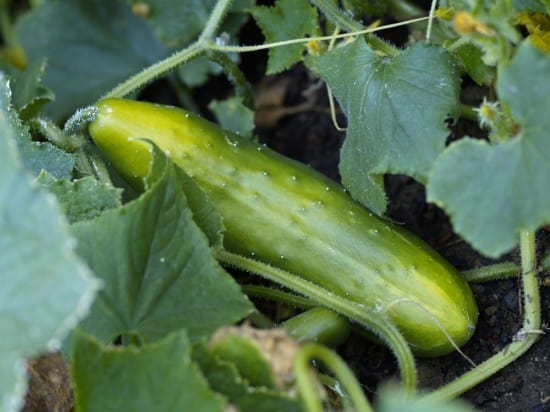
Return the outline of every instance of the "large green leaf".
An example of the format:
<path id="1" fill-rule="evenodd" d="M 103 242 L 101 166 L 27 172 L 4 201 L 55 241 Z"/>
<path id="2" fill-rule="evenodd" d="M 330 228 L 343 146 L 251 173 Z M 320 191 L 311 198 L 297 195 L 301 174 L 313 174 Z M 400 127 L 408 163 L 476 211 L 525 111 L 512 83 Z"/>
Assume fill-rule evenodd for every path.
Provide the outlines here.
<path id="1" fill-rule="evenodd" d="M 79 252 L 105 284 L 92 308 L 90 316 L 81 323 L 80 327 L 105 342 L 112 342 L 118 335 L 133 336 L 146 342 L 160 339 L 172 332 L 185 328 L 193 341 L 214 331 L 217 327 L 235 322 L 250 311 L 250 304 L 234 281 L 217 263 L 212 256 L 207 238 L 193 220 L 193 215 L 187 203 L 182 187 L 185 181 L 178 176 L 180 172 L 171 163 L 165 162 L 164 174 L 139 198 L 118 209 L 107 211 L 97 218 L 90 221 L 76 223 L 72 228 L 79 241 Z M 158 174 L 158 166 L 152 169 Z"/>
<path id="2" fill-rule="evenodd" d="M 302 38 L 308 35 L 314 34 L 318 31 L 317 26 L 317 17 L 316 10 L 311 6 L 307 0 L 278 0 L 273 7 L 262 6 L 258 6 L 252 9 L 253 16 L 263 33 L 267 42 L 274 42 Z M 267 74 L 273 74 L 282 71 L 300 60 L 305 49 L 305 44 L 295 44 L 269 49 L 269 56 L 267 70 Z"/>
<path id="3" fill-rule="evenodd" d="M 115 0 L 107 3 L 103 0 L 62 0 L 42 2 L 19 20 L 17 26 L 17 35 L 31 63 L 47 59 L 47 68 L 43 83 L 54 91 L 57 100 L 48 106 L 49 113 L 57 119 L 70 115 L 78 107 L 89 104 L 116 85 L 150 64 L 155 62 L 167 54 L 165 47 L 158 41 L 149 27 L 144 21 L 133 14 L 127 4 L 121 0 Z"/>
<path id="4" fill-rule="evenodd" d="M 497 256 L 517 245 L 519 230 L 533 230 L 550 221 L 550 193 L 548 186 L 550 171 L 550 141 L 548 134 L 550 123 L 548 112 L 550 105 L 550 84 L 547 77 L 550 72 L 550 57 L 526 42 L 520 46 L 511 62 L 499 69 L 497 89 L 500 100 L 508 106 L 521 128 L 520 134 L 501 144 L 491 145 L 486 142 L 467 138 L 452 145 L 442 155 L 433 168 L 428 185 L 428 199 L 436 203 L 447 211 L 451 217 L 455 230 L 479 250 L 489 256 Z"/>
<path id="5" fill-rule="evenodd" d="M 386 173 L 397 173 L 409 175 L 424 183 L 435 159 L 445 147 L 445 140 L 449 133 L 444 120 L 455 113 L 458 107 L 459 77 L 451 58 L 441 47 L 418 43 L 405 50 L 393 58 L 381 56 L 369 48 L 363 39 L 359 38 L 349 45 L 336 49 L 321 56 L 314 64 L 317 71 L 326 81 L 338 100 L 348 119 L 348 131 L 341 155 L 340 170 L 344 184 L 353 196 L 379 214 L 385 210 L 386 202 L 382 177 Z"/>
<path id="6" fill-rule="evenodd" d="M 9 91 L 6 81 L 0 72 L 0 283 L 0 375 L 0 412 L 18 410 L 25 390 L 25 380 L 24 359 L 53 348 L 57 348 L 68 331 L 85 313 L 90 305 L 98 285 L 85 266 L 74 253 L 74 240 L 69 235 L 68 227 L 53 196 L 33 185 L 17 156 L 15 138 L 19 130 L 15 113 L 9 109 Z"/>
<path id="7" fill-rule="evenodd" d="M 222 411 L 225 400 L 209 389 L 198 368 L 190 360 L 191 345 L 183 330 L 157 342 L 138 347 L 120 347 L 106 346 L 81 332 L 76 334 L 73 356 L 72 372 L 75 387 L 76 412 L 130 411 L 134 412 L 167 411 Z"/>

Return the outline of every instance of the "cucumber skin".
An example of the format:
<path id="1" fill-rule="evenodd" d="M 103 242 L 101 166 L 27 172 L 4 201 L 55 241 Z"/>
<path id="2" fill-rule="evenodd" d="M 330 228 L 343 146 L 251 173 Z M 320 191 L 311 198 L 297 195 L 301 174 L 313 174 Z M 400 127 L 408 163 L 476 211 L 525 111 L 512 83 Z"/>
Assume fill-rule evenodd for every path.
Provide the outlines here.
<path id="1" fill-rule="evenodd" d="M 142 189 L 142 179 L 148 174 L 151 157 L 151 147 L 143 138 L 154 142 L 205 191 L 225 220 L 224 246 L 227 250 L 257 259 L 293 273 L 344 297 L 387 314 L 401 331 L 415 353 L 422 356 L 439 356 L 455 350 L 446 334 L 460 347 L 473 335 L 478 314 L 475 301 L 468 285 L 454 268 L 421 240 L 394 224 L 376 216 L 351 198 L 341 186 L 302 164 L 223 129 L 197 116 L 177 108 L 120 99 L 107 99 L 97 103 L 98 115 L 89 127 L 91 137 L 117 170 L 134 186 Z"/>

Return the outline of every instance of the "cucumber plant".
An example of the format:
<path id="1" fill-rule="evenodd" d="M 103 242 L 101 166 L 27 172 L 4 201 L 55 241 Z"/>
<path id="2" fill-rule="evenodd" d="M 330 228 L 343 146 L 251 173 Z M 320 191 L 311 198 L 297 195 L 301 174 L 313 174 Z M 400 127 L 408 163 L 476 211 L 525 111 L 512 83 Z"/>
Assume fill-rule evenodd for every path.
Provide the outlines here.
<path id="1" fill-rule="evenodd" d="M 293 294 L 263 287 L 242 287 L 249 296 L 260 294 L 292 306 L 329 308 L 326 323 L 335 312 L 371 330 L 391 347 L 398 360 L 404 387 L 412 394 L 417 382 L 412 353 L 434 356 L 456 349 L 472 335 L 478 309 L 462 276 L 422 242 L 381 217 L 387 207 L 382 176 L 389 173 L 407 174 L 426 186 L 428 199 L 448 212 L 456 232 L 483 254 L 495 258 L 520 243 L 521 265 L 507 263 L 466 272 L 463 277 L 473 282 L 521 273 L 524 323 L 511 345 L 452 382 L 424 396 L 422 402 L 444 401 L 459 395 L 496 372 L 527 351 L 542 333 L 534 232 L 550 221 L 550 199 L 545 188 L 550 150 L 544 135 L 546 116 L 541 112 L 550 94 L 544 75 L 550 69 L 547 40 L 549 4 L 543 1 L 489 3 L 477 0 L 432 2 L 429 14 L 405 0 L 357 2 L 343 1 L 344 12 L 328 0 L 277 0 L 273 7 L 252 6 L 253 2 L 220 0 L 195 5 L 209 14 L 197 30 L 185 38 L 161 22 L 162 4 L 131 1 L 138 20 L 120 0 L 110 12 L 129 30 L 116 31 L 121 39 L 139 38 L 148 51 L 133 61 L 131 70 L 117 70 L 118 61 L 131 50 L 113 39 L 112 72 L 127 74 L 103 83 L 108 73 L 98 73 L 95 85 L 124 81 L 110 91 L 81 80 L 77 91 L 64 95 L 72 76 L 59 75 L 59 43 L 44 56 L 44 36 L 32 36 L 34 28 L 54 17 L 60 20 L 89 9 L 88 24 L 101 12 L 101 4 L 81 1 L 37 4 L 16 28 L 10 27 L 8 2 L 1 2 L 3 35 L 10 50 L 24 50 L 31 64 L 26 77 L 3 65 L 15 81 L 13 104 L 26 124 L 14 126 L 24 162 L 32 171 L 50 170 L 63 184 L 44 174 L 39 181 L 57 194 L 79 242 L 78 251 L 105 285 L 76 334 L 65 343 L 67 353 L 72 351 L 78 410 L 107 407 L 87 392 L 103 385 L 93 378 L 102 374 L 118 382 L 117 370 L 135 368 L 132 385 L 145 384 L 150 364 L 182 364 L 173 381 L 188 382 L 208 408 L 221 409 L 225 400 L 245 408 L 255 402 L 286 410 L 300 407 L 296 399 L 276 388 L 248 384 L 236 360 L 212 354 L 202 343 L 217 327 L 243 318 L 251 306 L 214 260 L 260 275 L 291 290 Z M 252 108 L 251 89 L 235 63 L 235 54 L 269 49 L 267 73 L 277 73 L 300 61 L 325 82 L 348 120 L 340 167 L 344 189 L 309 169 L 179 109 L 121 100 L 166 73 L 181 104 L 193 108 L 192 98 L 179 81 L 192 82 L 193 69 L 215 61 L 229 77 L 240 99 Z M 345 408 L 350 398 L 356 410 L 371 410 L 352 375 L 334 354 L 314 344 L 299 348 L 295 373 L 297 389 L 307 410 L 320 410 L 319 393 L 309 378 L 309 360 L 315 358 L 329 367 L 345 388 L 341 398 Z M 466 116 L 488 130 L 486 141 L 467 137 L 449 144 L 446 122 Z M 250 13 L 266 37 L 265 44 L 243 46 L 234 43 L 240 17 Z M 468 107 L 459 101 L 462 75 L 490 91 L 479 107 Z M 381 39 L 375 32 L 402 25 L 411 26 L 411 43 L 403 50 Z M 72 117 L 62 131 L 41 112 L 59 119 L 70 106 L 90 104 Z M 368 27 L 353 16 L 379 16 L 391 15 L 399 22 L 385 27 L 375 21 Z M 88 120 L 92 138 L 110 161 L 105 167 L 100 153 L 84 139 Z M 31 142 L 26 126 L 52 143 L 41 143 L 41 153 Z M 133 200 L 121 206 L 111 179 Z M 166 43 L 179 48 L 171 57 L 144 22 Z M 339 383 L 326 375 L 320 379 L 338 394 Z M 41 83 L 43 79 L 58 95 L 58 104 L 46 104 L 53 96 Z M 180 254 L 172 232 L 186 233 Z M 194 293 L 184 286 L 204 278 L 204 284 Z M 224 301 L 223 317 L 208 304 Z M 113 172 L 113 165 L 133 187 L 135 193 Z M 265 324 L 271 323 L 256 312 L 249 318 Z M 132 76 L 138 60 L 148 67 Z M 86 176 L 86 185 L 67 179 Z M 139 405 L 142 399 L 135 396 L 127 406 Z M 120 351 L 110 346 L 115 340 L 124 346 Z M 47 56 L 51 66 L 44 68 L 41 58 Z M 90 355 L 105 361 L 90 363 Z M 25 64 L 20 52 L 16 65 Z"/>

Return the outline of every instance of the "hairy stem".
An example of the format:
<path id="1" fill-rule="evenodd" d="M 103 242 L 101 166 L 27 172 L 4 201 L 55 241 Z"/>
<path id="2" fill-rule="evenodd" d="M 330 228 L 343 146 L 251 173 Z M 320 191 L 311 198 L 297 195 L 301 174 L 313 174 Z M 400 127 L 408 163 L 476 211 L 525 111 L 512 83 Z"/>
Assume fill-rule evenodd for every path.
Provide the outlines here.
<path id="1" fill-rule="evenodd" d="M 506 278 L 513 277 L 517 277 L 521 270 L 520 266 L 511 262 L 500 263 L 486 266 L 462 272 L 462 274 L 468 282 L 484 282 Z"/>
<path id="2" fill-rule="evenodd" d="M 272 300 L 286 304 L 293 307 L 297 307 L 307 309 L 317 306 L 313 302 L 306 298 L 269 287 L 254 285 L 242 285 L 241 288 L 244 293 L 249 296 L 256 297 L 268 300 Z"/>
<path id="3" fill-rule="evenodd" d="M 117 98 L 121 98 L 142 87 L 177 67 L 194 59 L 205 53 L 206 47 L 203 42 L 196 42 L 181 51 L 175 53 L 169 57 L 150 66 L 132 76 L 122 83 L 117 86 L 102 97 L 101 99 L 113 97 Z"/>
<path id="4" fill-rule="evenodd" d="M 445 401 L 460 395 L 494 374 L 524 354 L 537 340 L 541 332 L 540 295 L 536 272 L 535 241 L 534 231 L 525 231 L 520 234 L 521 264 L 522 268 L 523 304 L 524 319 L 522 327 L 515 337 L 513 342 L 498 353 L 463 375 L 446 385 L 424 397 L 428 401 Z"/>
<path id="5" fill-rule="evenodd" d="M 228 79 L 232 84 L 235 90 L 236 95 L 240 97 L 244 105 L 250 109 L 254 110 L 254 94 L 251 86 L 245 78 L 244 74 L 233 60 L 225 53 L 210 49 L 205 53 L 208 58 L 221 66 Z"/>
<path id="6" fill-rule="evenodd" d="M 416 389 L 416 367 L 413 355 L 406 341 L 396 327 L 384 316 L 365 306 L 344 298 L 293 274 L 261 262 L 238 255 L 222 249 L 215 251 L 217 259 L 228 265 L 260 275 L 264 278 L 284 286 L 307 297 L 317 304 L 328 308 L 363 325 L 385 341 L 394 353 L 398 361 L 404 388 L 408 393 L 414 393 Z"/>
<path id="7" fill-rule="evenodd" d="M 231 4 L 233 0 L 218 0 L 209 16 L 209 18 L 199 38 L 199 42 L 205 43 L 211 40 L 220 24 L 227 13 Z"/>
<path id="8" fill-rule="evenodd" d="M 106 94 L 101 98 L 114 97 L 121 98 L 142 87 L 177 67 L 194 59 L 204 54 L 210 44 L 216 30 L 227 12 L 232 0 L 218 0 L 214 7 L 204 28 L 198 40 L 184 49 L 157 63 L 148 67 L 142 71 L 129 78 Z"/>

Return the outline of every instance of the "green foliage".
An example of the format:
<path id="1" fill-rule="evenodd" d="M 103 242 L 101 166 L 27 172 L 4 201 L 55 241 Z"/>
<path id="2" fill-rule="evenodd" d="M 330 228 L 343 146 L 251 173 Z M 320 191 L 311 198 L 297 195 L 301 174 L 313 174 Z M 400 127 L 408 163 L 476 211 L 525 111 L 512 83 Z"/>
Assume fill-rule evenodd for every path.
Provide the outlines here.
<path id="1" fill-rule="evenodd" d="M 157 342 L 139 347 L 117 347 L 105 345 L 81 332 L 76 333 L 74 347 L 72 370 L 75 386 L 76 412 L 130 411 L 222 411 L 225 403 L 223 398 L 211 391 L 197 367 L 190 361 L 191 346 L 184 330 L 170 335 Z"/>
<path id="2" fill-rule="evenodd" d="M 382 178 L 385 173 L 400 173 L 409 175 L 425 183 L 432 164 L 445 147 L 445 140 L 449 132 L 445 125 L 446 117 L 455 115 L 458 107 L 458 74 L 449 55 L 441 47 L 418 44 L 412 46 L 393 58 L 378 55 L 360 38 L 350 45 L 336 49 L 323 55 L 315 64 L 315 68 L 326 81 L 338 100 L 348 119 L 347 137 L 342 150 L 340 168 L 344 184 L 356 198 L 380 215 L 387 208 Z M 346 75 L 342 77 L 342 67 L 346 67 Z"/>
<path id="3" fill-rule="evenodd" d="M 483 55 L 482 50 L 472 43 L 464 43 L 455 50 L 454 52 L 458 59 L 458 61 L 464 71 L 479 85 L 490 84 L 492 78 L 490 69 L 485 65 L 482 59 Z"/>
<path id="4" fill-rule="evenodd" d="M 210 14 L 216 3 L 216 0 L 188 0 L 184 1 L 162 0 L 150 0 L 146 2 L 138 0 L 128 0 L 134 7 L 145 4 L 147 10 L 143 13 L 136 13 L 146 20 L 154 30 L 159 40 L 169 48 L 178 48 L 187 45 L 198 37 L 205 25 Z M 241 13 L 253 5 L 253 0 L 234 0 L 228 16 L 222 24 L 220 31 L 226 32 L 235 35 L 246 17 Z"/>
<path id="5" fill-rule="evenodd" d="M 42 170 L 46 170 L 55 177 L 61 179 L 66 179 L 71 177 L 73 168 L 75 164 L 75 160 L 73 155 L 60 150 L 48 142 L 36 142 L 32 140 L 27 125 L 21 122 L 15 110 L 6 111 L 6 115 L 10 123 L 20 159 L 23 164 L 26 168 L 33 176 L 37 176 Z M 25 91 L 24 80 L 18 79 L 15 83 L 19 98 L 17 100 L 20 110 L 24 110 L 29 107 L 26 102 L 36 102 L 35 98 L 29 95 L 24 99 Z M 41 88 L 34 89 L 40 95 L 43 93 Z"/>
<path id="6" fill-rule="evenodd" d="M 195 341 L 211 333 L 220 326 L 237 321 L 250 311 L 250 305 L 230 276 L 218 265 L 212 256 L 207 239 L 193 220 L 193 214 L 189 208 L 182 190 L 182 180 L 177 177 L 181 172 L 169 163 L 164 163 L 164 171 L 154 167 L 156 181 L 150 184 L 150 189 L 138 199 L 117 209 L 107 211 L 93 220 L 75 223 L 72 231 L 79 241 L 78 252 L 104 282 L 104 286 L 91 309 L 90 315 L 80 324 L 81 328 L 104 342 L 111 343 L 120 335 L 131 341 L 149 342 L 161 339 L 168 334 L 185 328 L 191 340 Z"/>
<path id="7" fill-rule="evenodd" d="M 252 133 L 254 128 L 254 111 L 243 105 L 241 97 L 233 97 L 223 101 L 213 100 L 209 105 L 209 109 L 213 111 L 219 124 L 224 128 L 244 137 L 252 137 Z"/>
<path id="8" fill-rule="evenodd" d="M 159 40 L 170 49 L 177 49 L 188 45 L 197 38 L 206 23 L 211 11 L 216 3 L 216 0 L 188 0 L 184 1 L 162 0 L 153 0 L 146 2 L 138 0 L 130 0 L 134 6 L 146 4 L 147 12 L 142 16 L 151 26 Z M 219 75 L 222 71 L 220 67 L 205 57 L 199 58 L 178 69 L 178 74 L 187 86 L 199 86 L 208 80 L 210 75 Z M 243 12 L 253 6 L 254 0 L 234 0 L 227 17 L 222 24 L 219 31 L 231 38 L 237 35 L 239 30 L 246 20 L 246 16 Z M 233 59 L 238 60 L 238 55 L 232 55 Z"/>
<path id="9" fill-rule="evenodd" d="M 132 410 L 224 410 L 232 407 L 259 412 L 304 411 L 296 389 L 283 390 L 247 374 L 242 365 L 256 366 L 257 355 L 246 349 L 234 356 L 204 343 L 216 329 L 238 322 L 251 311 L 251 303 L 213 257 L 223 248 L 223 221 L 206 193 L 155 149 L 152 172 L 145 182 L 146 192 L 139 197 L 115 176 L 115 188 L 94 167 L 88 147 L 64 145 L 58 142 L 85 142 L 85 136 L 64 135 L 58 124 L 79 107 L 87 105 L 140 70 L 193 43 L 200 36 L 219 0 L 198 0 L 57 0 L 22 2 L 0 1 L 1 36 L 0 73 L 0 270 L 0 412 L 19 410 L 25 390 L 24 360 L 65 343 L 73 357 L 72 371 L 77 411 Z M 307 37 L 360 28 L 359 18 L 391 16 L 399 21 L 403 9 L 418 12 L 408 1 L 311 0 L 276 0 L 272 7 L 256 6 L 254 0 L 235 0 L 202 51 L 206 54 L 181 66 L 147 97 L 162 100 L 166 95 L 191 108 L 210 75 L 226 72 L 238 96 L 245 97 L 245 75 L 238 79 L 207 52 L 222 53 L 236 71 L 240 55 L 226 45 L 250 44 L 239 32 L 248 18 L 253 17 L 269 43 L 306 37 L 302 43 L 269 49 L 267 73 L 274 75 L 303 60 L 330 86 L 348 120 L 347 136 L 341 155 L 340 174 L 352 195 L 381 215 L 387 206 L 383 182 L 384 174 L 405 174 L 426 185 L 427 198 L 448 212 L 456 232 L 486 256 L 498 256 L 517 245 L 518 235 L 550 223 L 548 116 L 550 57 L 524 38 L 535 31 L 518 17 L 518 12 L 539 12 L 532 20 L 542 50 L 548 45 L 547 30 L 537 23 L 548 19 L 550 0 L 440 0 L 438 6 L 468 13 L 474 23 L 463 32 L 444 20 L 435 21 L 430 44 L 421 43 L 425 22 L 414 26 L 399 50 L 370 34 L 334 43 L 319 39 L 308 42 Z M 492 97 L 477 110 L 489 140 L 453 134 L 458 140 L 445 147 L 450 132 L 445 123 L 459 115 L 460 75 L 467 75 Z M 376 412 L 421 411 L 469 412 L 473 409 L 462 403 L 448 402 L 432 404 L 415 397 L 402 404 L 400 389 L 382 387 L 376 400 Z M 222 126 L 253 139 L 254 117 L 250 102 L 237 97 L 208 105 Z M 494 106 L 499 122 L 486 122 L 482 109 Z M 147 81 L 128 90 L 136 94 L 157 76 L 146 77 Z M 539 266 L 548 270 L 550 257 L 546 252 Z M 66 336 L 79 320 L 81 328 L 66 340 Z M 341 383 L 324 377 L 329 387 L 339 388 Z M 345 394 L 337 393 L 343 405 L 348 406 Z M 536 295 L 525 288 L 530 301 Z M 469 380 L 469 388 L 480 380 Z"/>
<path id="10" fill-rule="evenodd" d="M 344 0 L 343 3 L 345 7 L 345 10 L 349 10 L 350 14 L 354 15 L 355 19 L 359 17 L 363 14 L 372 14 L 376 16 L 381 16 L 387 13 L 389 7 L 391 2 L 384 0 L 371 0 L 367 1 L 361 0 Z"/>
<path id="11" fill-rule="evenodd" d="M 55 96 L 51 90 L 44 86 L 42 81 L 45 71 L 45 62 L 37 62 L 32 64 L 23 71 L 18 73 L 15 77 L 12 88 L 13 92 L 13 105 L 19 112 L 20 117 L 24 119 L 31 117 L 39 112 L 43 105 L 54 100 Z"/>
<path id="12" fill-rule="evenodd" d="M 98 285 L 89 271 L 74 252 L 74 240 L 69 234 L 68 227 L 54 198 L 32 184 L 30 177 L 22 166 L 18 157 L 15 143 L 16 135 L 23 132 L 9 104 L 10 92 L 5 78 L 0 73 L 0 277 L 2 285 L 0 289 L 0 329 L 2 336 L 0 343 L 0 411 L 17 411 L 23 399 L 26 383 L 24 363 L 25 359 L 45 351 L 58 348 L 61 341 L 78 320 L 84 316 L 93 298 Z"/>
<path id="13" fill-rule="evenodd" d="M 317 24 L 317 17 L 315 9 L 310 6 L 308 0 L 278 0 L 273 7 L 257 6 L 252 10 L 252 14 L 260 27 L 261 28 L 267 42 L 275 42 L 304 37 L 307 35 L 312 35 L 318 33 Z M 301 60 L 305 49 L 304 44 L 296 44 L 283 47 L 269 49 L 269 58 L 266 74 L 272 74 L 277 73 L 289 67 L 293 64 Z"/>
<path id="14" fill-rule="evenodd" d="M 520 11 L 529 11 L 546 12 L 544 11 L 550 12 L 550 4 L 548 1 L 534 0 L 513 0 L 513 6 L 515 10 Z"/>
<path id="15" fill-rule="evenodd" d="M 194 361 L 198 363 L 210 386 L 214 390 L 222 394 L 233 404 L 238 406 L 241 410 L 245 411 L 252 410 L 258 412 L 277 412 L 281 411 L 290 412 L 296 412 L 303 411 L 300 402 L 291 395 L 279 390 L 253 386 L 244 378 L 239 373 L 236 366 L 232 363 L 226 360 L 222 360 L 214 355 L 208 348 L 207 345 L 202 342 L 194 346 L 192 356 Z"/>
<path id="16" fill-rule="evenodd" d="M 46 172 L 42 172 L 38 177 L 37 181 L 51 192 L 56 195 L 61 208 L 70 223 L 82 220 L 88 220 L 99 215 L 103 211 L 121 206 L 121 190 L 109 185 L 100 182 L 94 178 L 88 177 L 78 180 L 73 181 L 65 180 L 57 180 L 50 174 Z"/>
<path id="17" fill-rule="evenodd" d="M 497 82 L 497 91 L 503 104 L 508 105 L 519 127 L 519 134 L 504 143 L 491 145 L 479 140 L 465 139 L 453 144 L 438 160 L 431 172 L 428 188 L 428 198 L 442 207 L 450 214 L 455 230 L 481 251 L 490 256 L 498 256 L 517 245 L 519 230 L 533 230 L 550 221 L 550 193 L 545 189 L 550 171 L 550 144 L 546 135 L 550 125 L 546 111 L 550 104 L 550 85 L 545 74 L 550 72 L 550 58 L 532 46 L 528 41 L 519 48 L 512 62 L 501 67 Z"/>
<path id="18" fill-rule="evenodd" d="M 209 349 L 212 355 L 222 361 L 229 362 L 235 365 L 239 374 L 249 382 L 253 386 L 260 386 L 270 388 L 275 386 L 275 379 L 270 365 L 258 346 L 254 340 L 236 328 L 229 328 L 219 332 L 214 336 L 209 345 Z"/>
<path id="19" fill-rule="evenodd" d="M 17 23 L 17 34 L 30 63 L 47 61 L 47 70 L 44 79 L 44 84 L 55 92 L 56 100 L 47 107 L 49 114 L 58 120 L 70 115 L 76 108 L 85 105 L 98 98 L 123 80 L 141 69 L 165 56 L 167 51 L 144 22 L 133 14 L 122 0 L 111 1 L 107 7 L 103 0 L 64 0 L 53 2 L 42 2 L 22 17 Z"/>

